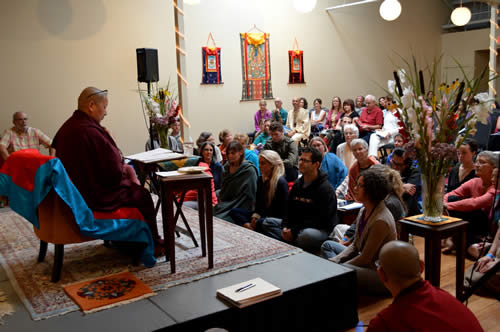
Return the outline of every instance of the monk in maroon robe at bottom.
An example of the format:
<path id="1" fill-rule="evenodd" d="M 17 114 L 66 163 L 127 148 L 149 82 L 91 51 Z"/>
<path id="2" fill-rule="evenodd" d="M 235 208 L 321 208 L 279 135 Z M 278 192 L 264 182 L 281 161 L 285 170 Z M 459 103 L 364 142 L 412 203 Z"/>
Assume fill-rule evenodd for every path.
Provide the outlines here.
<path id="1" fill-rule="evenodd" d="M 150 193 L 138 183 L 137 179 L 131 178 L 128 171 L 129 165 L 124 164 L 121 154 L 114 140 L 107 131 L 100 123 L 106 115 L 108 102 L 107 90 L 102 90 L 92 87 L 88 87 L 82 91 L 78 99 L 78 108 L 68 120 L 61 127 L 54 138 L 52 145 L 56 150 L 56 155 L 62 162 L 70 178 L 85 200 L 90 209 L 95 211 L 110 212 L 122 207 L 135 207 L 140 211 L 150 228 L 155 245 L 155 256 L 162 252 L 162 241 L 158 233 L 154 205 Z"/>

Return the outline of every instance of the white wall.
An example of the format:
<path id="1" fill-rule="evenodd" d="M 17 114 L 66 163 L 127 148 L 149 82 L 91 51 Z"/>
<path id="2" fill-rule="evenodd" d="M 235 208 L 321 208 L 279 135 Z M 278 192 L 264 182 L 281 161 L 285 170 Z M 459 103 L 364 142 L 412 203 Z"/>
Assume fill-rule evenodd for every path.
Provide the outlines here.
<path id="1" fill-rule="evenodd" d="M 401 0 L 404 12 L 395 22 L 383 22 L 378 13 L 379 2 L 344 9 L 327 14 L 323 8 L 344 2 L 339 0 L 319 0 L 316 9 L 308 14 L 298 14 L 293 8 L 290 0 L 203 0 L 199 6 L 185 6 L 187 79 L 190 83 L 185 100 L 185 112 L 192 125 L 190 134 L 195 140 L 200 131 L 209 130 L 216 134 L 223 128 L 246 132 L 252 130 L 252 117 L 257 108 L 257 102 L 240 102 L 242 81 L 239 33 L 248 31 L 253 24 L 270 34 L 271 70 L 274 95 L 284 98 L 286 108 L 290 108 L 292 96 L 304 96 L 310 101 L 319 96 L 328 107 L 332 96 L 339 95 L 343 99 L 369 93 L 383 95 L 387 79 L 391 79 L 393 67 L 391 59 L 397 60 L 396 52 L 407 58 L 412 52 L 423 64 L 441 53 L 440 25 L 448 21 L 448 11 L 441 0 Z M 147 136 L 137 93 L 135 47 L 158 48 L 161 83 L 176 78 L 172 1 L 150 0 L 137 1 L 127 0 L 25 0 L 0 2 L 0 40 L 3 52 L 0 56 L 2 67 L 0 128 L 10 126 L 12 113 L 17 110 L 29 112 L 31 125 L 40 128 L 52 136 L 76 107 L 76 99 L 82 88 L 91 85 L 110 90 L 109 116 L 102 123 L 113 131 L 123 152 L 130 153 L 142 149 Z M 222 49 L 222 86 L 201 86 L 201 46 L 205 45 L 209 31 L 213 33 L 218 44 Z M 295 36 L 304 52 L 305 85 L 288 85 L 288 52 Z"/>
<path id="2" fill-rule="evenodd" d="M 175 72 L 175 59 L 172 6 L 170 1 L 72 0 L 22 0 L 22 1 L 0 1 L 0 40 L 2 47 L 0 58 L 2 78 L 0 83 L 1 105 L 0 126 L 2 130 L 10 125 L 13 111 L 22 110 L 30 115 L 29 125 L 39 128 L 52 137 L 63 123 L 77 107 L 77 98 L 83 87 L 92 86 L 109 90 L 108 116 L 103 120 L 103 125 L 111 129 L 124 153 L 130 153 L 144 148 L 147 135 L 137 91 L 137 70 L 135 48 L 150 47 L 159 49 L 160 65 L 160 78 L 166 79 Z"/>
<path id="3" fill-rule="evenodd" d="M 442 65 L 442 80 L 448 82 L 458 78 L 462 78 L 463 76 L 459 67 L 456 61 L 458 61 L 469 78 L 479 74 L 489 62 L 489 45 L 490 41 L 489 36 L 489 29 L 484 29 L 444 34 L 441 37 L 443 51 L 445 52 Z M 486 81 L 481 86 L 481 91 L 487 91 L 488 87 Z M 497 91 L 500 87 L 500 83 L 496 79 L 495 84 Z M 497 71 L 500 70 L 497 57 Z"/>

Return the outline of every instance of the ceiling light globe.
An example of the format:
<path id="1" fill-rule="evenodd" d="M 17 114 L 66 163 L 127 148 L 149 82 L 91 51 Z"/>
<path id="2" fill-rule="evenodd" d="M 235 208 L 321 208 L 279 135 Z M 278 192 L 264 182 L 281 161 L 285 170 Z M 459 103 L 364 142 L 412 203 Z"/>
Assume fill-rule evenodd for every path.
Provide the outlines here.
<path id="1" fill-rule="evenodd" d="M 396 0 L 385 0 L 380 6 L 379 11 L 380 15 L 384 20 L 388 21 L 392 21 L 396 19 L 400 16 L 402 9 L 401 4 Z"/>
<path id="2" fill-rule="evenodd" d="M 451 15 L 451 19 L 452 23 L 458 26 L 463 26 L 467 24 L 470 21 L 471 17 L 471 11 L 466 7 L 458 7 L 453 10 L 453 11 Z"/>

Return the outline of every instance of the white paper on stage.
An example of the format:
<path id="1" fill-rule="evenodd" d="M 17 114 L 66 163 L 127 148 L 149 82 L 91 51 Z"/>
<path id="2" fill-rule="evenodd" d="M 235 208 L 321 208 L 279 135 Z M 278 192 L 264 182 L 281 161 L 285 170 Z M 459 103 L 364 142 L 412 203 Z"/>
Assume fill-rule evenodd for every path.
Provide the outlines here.
<path id="1" fill-rule="evenodd" d="M 338 210 L 342 210 L 345 211 L 359 209 L 363 207 L 363 204 L 361 203 L 355 202 L 339 207 L 338 206 Z"/>
<path id="2" fill-rule="evenodd" d="M 172 152 L 171 150 L 160 148 L 152 150 L 131 155 L 124 157 L 128 159 L 139 161 L 143 163 L 152 163 L 162 161 L 166 161 L 179 159 L 186 158 L 183 154 Z"/>

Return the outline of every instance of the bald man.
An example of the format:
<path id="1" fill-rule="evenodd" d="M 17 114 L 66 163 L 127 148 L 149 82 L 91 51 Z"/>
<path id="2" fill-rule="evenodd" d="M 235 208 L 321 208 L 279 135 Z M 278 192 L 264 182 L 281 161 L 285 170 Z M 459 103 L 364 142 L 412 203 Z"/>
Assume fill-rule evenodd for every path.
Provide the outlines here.
<path id="1" fill-rule="evenodd" d="M 371 321 L 367 331 L 465 331 L 470 332 L 483 330 L 473 313 L 455 298 L 445 291 L 433 286 L 427 281 L 422 280 L 421 276 L 424 266 L 415 247 L 405 242 L 399 241 L 392 241 L 385 244 L 380 251 L 378 273 L 381 280 L 390 291 L 394 298 L 393 303 L 381 312 Z"/>
<path id="2" fill-rule="evenodd" d="M 55 136 L 52 146 L 57 150 L 56 155 L 62 162 L 69 176 L 85 200 L 90 209 L 95 211 L 110 212 L 122 207 L 134 207 L 138 209 L 146 220 L 155 242 L 155 252 L 158 256 L 161 251 L 161 242 L 157 229 L 155 208 L 151 196 L 147 190 L 138 184 L 135 178 L 130 176 L 130 167 L 124 164 L 121 154 L 114 140 L 106 129 L 100 124 L 107 114 L 108 98 L 107 90 L 101 90 L 94 87 L 88 87 L 82 91 L 78 99 L 78 108 L 68 120 L 64 123 Z"/>
<path id="3" fill-rule="evenodd" d="M 27 149 L 35 149 L 40 150 L 40 145 L 44 146 L 48 149 L 51 156 L 55 156 L 55 151 L 51 146 L 52 140 L 39 129 L 30 127 L 28 125 L 28 115 L 24 112 L 15 112 L 13 115 L 13 122 L 14 126 L 11 128 L 6 130 L 2 136 L 0 142 L 0 155 L 3 160 L 7 160 L 10 153 L 20 150 Z"/>

